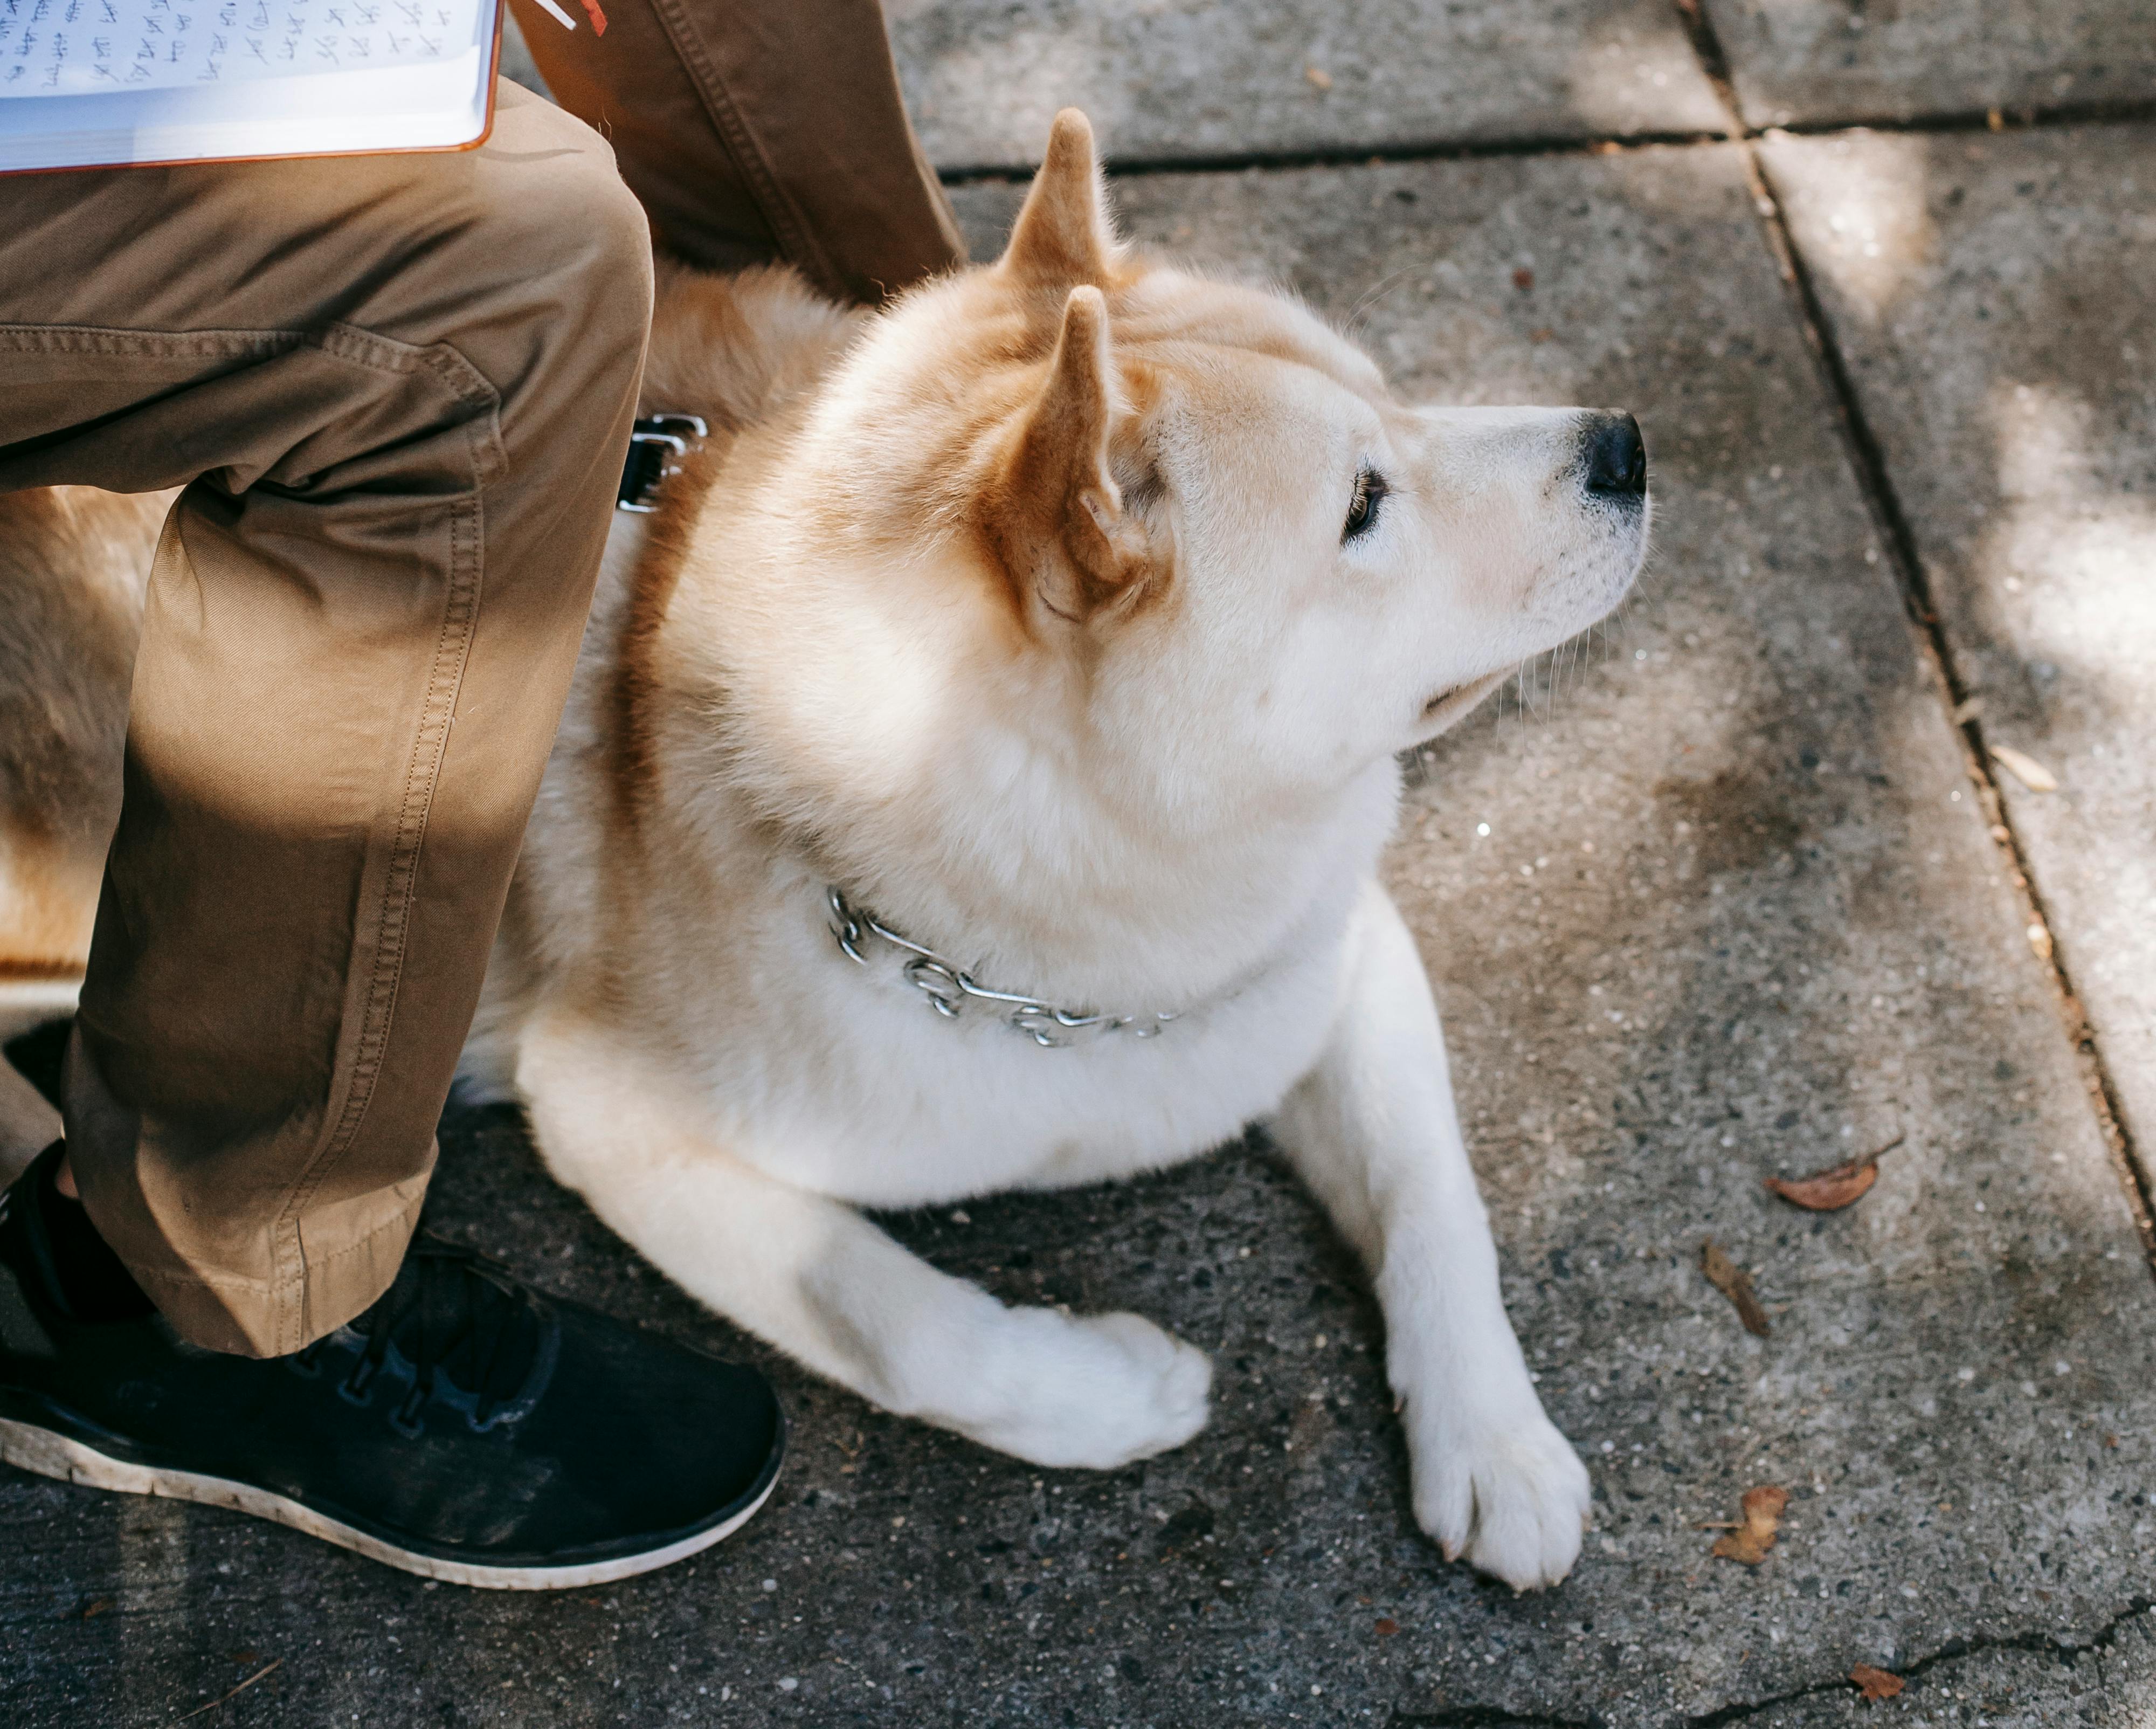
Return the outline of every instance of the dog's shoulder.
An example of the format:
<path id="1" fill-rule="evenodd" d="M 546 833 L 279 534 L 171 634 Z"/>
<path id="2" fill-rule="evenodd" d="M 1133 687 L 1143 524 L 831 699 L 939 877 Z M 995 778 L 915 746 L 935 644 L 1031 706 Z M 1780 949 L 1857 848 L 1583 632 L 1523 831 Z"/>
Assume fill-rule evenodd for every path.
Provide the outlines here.
<path id="1" fill-rule="evenodd" d="M 661 682 L 656 665 L 658 641 L 715 487 L 722 485 L 745 438 L 766 430 L 804 404 L 850 347 L 870 315 L 822 297 L 790 266 L 773 264 L 725 274 L 701 270 L 661 255 L 656 264 L 654 319 L 640 403 L 641 413 L 695 414 L 707 424 L 708 435 L 669 478 L 626 569 L 606 681 L 608 692 L 608 775 L 618 817 L 632 823 L 650 795 L 657 771 L 653 719 Z"/>
<path id="2" fill-rule="evenodd" d="M 644 412 L 690 412 L 705 418 L 721 446 L 818 383 L 851 346 L 869 315 L 860 309 L 842 306 L 818 294 L 791 266 L 772 264 L 726 275 L 703 271 L 662 256 L 657 262 L 652 331 L 641 399 Z"/>

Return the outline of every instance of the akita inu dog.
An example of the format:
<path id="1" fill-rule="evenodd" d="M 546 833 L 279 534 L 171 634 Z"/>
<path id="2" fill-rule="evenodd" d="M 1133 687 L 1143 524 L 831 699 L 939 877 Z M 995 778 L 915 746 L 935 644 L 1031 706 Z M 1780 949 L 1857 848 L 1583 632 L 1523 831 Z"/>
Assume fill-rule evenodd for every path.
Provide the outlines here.
<path id="1" fill-rule="evenodd" d="M 905 1252 L 855 1211 L 1101 1181 L 1190 1158 L 1263 1119 L 1373 1274 L 1412 1459 L 1416 1517 L 1443 1547 L 1521 1588 L 1556 1582 L 1577 1557 L 1589 1491 L 1584 1469 L 1543 1412 L 1501 1303 L 1495 1251 L 1455 1116 L 1438 1016 L 1413 940 L 1375 875 L 1399 799 L 1399 755 L 1460 719 L 1518 666 L 1609 612 L 1640 569 L 1649 527 L 1644 452 L 1630 417 L 1573 409 L 1446 411 L 1396 403 L 1368 358 L 1286 294 L 1229 286 L 1126 249 L 1111 228 L 1085 119 L 1065 112 L 1002 259 L 918 287 L 875 314 L 826 305 L 783 268 L 722 277 L 663 270 L 645 406 L 701 415 L 712 431 L 646 517 L 622 518 L 465 1061 L 469 1085 L 522 1100 L 549 1168 L 651 1261 L 717 1311 L 867 1398 L 1043 1465 L 1109 1468 L 1188 1441 L 1207 1418 L 1208 1360 L 1140 1317 L 1010 1307 Z"/>

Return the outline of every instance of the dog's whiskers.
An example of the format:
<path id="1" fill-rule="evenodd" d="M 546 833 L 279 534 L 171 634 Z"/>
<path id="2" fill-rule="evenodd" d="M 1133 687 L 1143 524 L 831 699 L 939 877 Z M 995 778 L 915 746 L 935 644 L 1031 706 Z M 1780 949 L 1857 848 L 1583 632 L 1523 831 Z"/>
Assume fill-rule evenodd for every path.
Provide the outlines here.
<path id="1" fill-rule="evenodd" d="M 1417 272 L 1421 266 L 1411 264 L 1389 273 L 1362 295 L 1342 322 L 1342 332 L 1352 336 L 1391 291 L 1404 280 Z"/>

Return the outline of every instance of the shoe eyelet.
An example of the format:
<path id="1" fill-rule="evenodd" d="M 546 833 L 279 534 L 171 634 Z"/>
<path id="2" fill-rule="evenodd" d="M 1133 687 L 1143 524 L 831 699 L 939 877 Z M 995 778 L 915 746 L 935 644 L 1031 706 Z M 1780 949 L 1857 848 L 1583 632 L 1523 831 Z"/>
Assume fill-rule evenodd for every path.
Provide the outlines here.
<path id="1" fill-rule="evenodd" d="M 371 1403 L 372 1387 L 378 1371 L 378 1366 L 363 1357 L 337 1389 L 340 1397 L 356 1405 L 365 1407 Z"/>
<path id="2" fill-rule="evenodd" d="M 414 1395 L 408 1397 L 397 1408 L 391 1412 L 388 1420 L 392 1428 L 408 1439 L 418 1439 L 424 1432 L 424 1409 L 426 1398 L 418 1395 L 416 1390 Z"/>

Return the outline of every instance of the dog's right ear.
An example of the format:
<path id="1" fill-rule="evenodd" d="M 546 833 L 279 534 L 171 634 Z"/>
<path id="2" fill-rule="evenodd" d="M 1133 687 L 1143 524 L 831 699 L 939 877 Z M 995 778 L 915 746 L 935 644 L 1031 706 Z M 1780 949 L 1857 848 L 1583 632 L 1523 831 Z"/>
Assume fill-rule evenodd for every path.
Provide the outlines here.
<path id="1" fill-rule="evenodd" d="M 1029 286 L 1060 289 L 1086 284 L 1106 287 L 1118 248 L 1097 167 L 1091 128 L 1083 112 L 1067 107 L 1055 116 L 1045 159 L 1033 183 L 998 268 Z"/>
<path id="2" fill-rule="evenodd" d="M 988 528 L 1023 607 L 1040 606 L 1065 623 L 1083 625 L 1116 612 L 1158 574 L 1165 558 L 1142 518 L 1130 510 L 1113 472 L 1119 419 L 1126 439 L 1132 435 L 1131 418 L 1119 399 L 1106 301 L 1099 288 L 1082 285 L 1069 291 L 1046 380 L 1025 412 L 998 481 L 987 494 Z"/>

